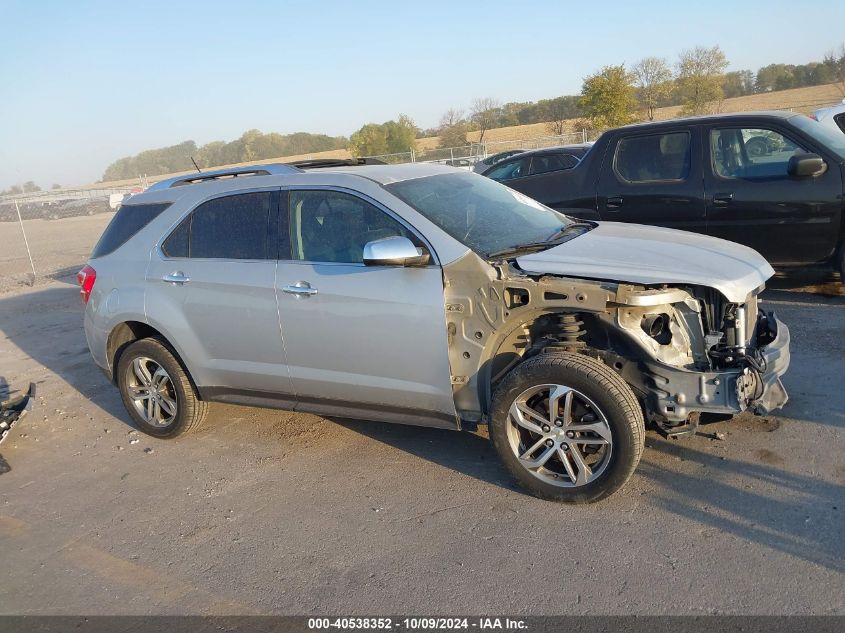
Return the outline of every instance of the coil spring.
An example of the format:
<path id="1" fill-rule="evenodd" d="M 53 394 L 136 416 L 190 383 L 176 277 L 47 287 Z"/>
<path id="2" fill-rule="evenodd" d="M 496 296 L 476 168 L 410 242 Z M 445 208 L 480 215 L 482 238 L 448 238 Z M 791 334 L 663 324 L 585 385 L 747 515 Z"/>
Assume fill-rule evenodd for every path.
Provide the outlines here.
<path id="1" fill-rule="evenodd" d="M 585 342 L 580 340 L 586 333 L 582 326 L 584 324 L 577 313 L 563 313 L 558 316 L 558 337 L 557 342 L 552 344 L 551 347 L 568 351 L 577 351 L 586 346 Z"/>

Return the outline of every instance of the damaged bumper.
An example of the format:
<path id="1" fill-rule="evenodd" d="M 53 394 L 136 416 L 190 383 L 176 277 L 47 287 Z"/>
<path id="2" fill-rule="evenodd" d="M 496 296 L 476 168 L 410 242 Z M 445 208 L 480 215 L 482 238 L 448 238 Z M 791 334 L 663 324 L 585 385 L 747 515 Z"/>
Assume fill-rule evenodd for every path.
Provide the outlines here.
<path id="1" fill-rule="evenodd" d="M 764 415 L 785 405 L 789 397 L 780 379 L 790 365 L 790 336 L 788 327 L 772 313 L 758 317 L 756 334 L 758 338 L 765 332 L 770 340 L 759 348 L 763 359 L 763 370 L 758 374 L 746 368 L 701 372 L 671 367 L 653 362 L 645 362 L 650 380 L 646 398 L 649 412 L 671 423 L 679 423 L 687 421 L 693 413 L 710 413 L 720 415 L 733 415 L 749 409 L 759 415 Z"/>
<path id="2" fill-rule="evenodd" d="M 25 413 L 31 410 L 33 405 L 36 390 L 35 383 L 30 383 L 27 393 L 17 398 L 0 403 L 0 444 L 6 438 L 14 425 Z"/>

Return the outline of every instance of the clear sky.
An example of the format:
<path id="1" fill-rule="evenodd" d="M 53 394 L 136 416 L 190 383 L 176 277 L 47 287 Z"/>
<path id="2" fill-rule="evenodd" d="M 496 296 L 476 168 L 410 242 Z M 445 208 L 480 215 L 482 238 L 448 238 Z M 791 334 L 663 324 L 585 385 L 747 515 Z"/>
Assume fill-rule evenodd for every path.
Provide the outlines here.
<path id="1" fill-rule="evenodd" d="M 0 0 L 0 189 L 31 179 L 43 187 L 94 182 L 112 160 L 147 149 L 185 141 L 232 140 L 249 128 L 286 133 L 301 131 L 348 135 L 367 122 L 383 122 L 406 112 L 420 127 L 432 127 L 448 107 L 467 107 L 475 97 L 491 96 L 503 102 L 532 100 L 579 92 L 583 77 L 608 63 L 633 63 L 645 56 L 664 56 L 674 61 L 680 50 L 697 45 L 721 45 L 731 63 L 730 70 L 755 69 L 770 63 L 804 63 L 817 60 L 845 40 L 845 1 L 820 0 L 810 3 L 748 0 L 695 2 L 522 0 L 280 1 L 124 2 Z"/>

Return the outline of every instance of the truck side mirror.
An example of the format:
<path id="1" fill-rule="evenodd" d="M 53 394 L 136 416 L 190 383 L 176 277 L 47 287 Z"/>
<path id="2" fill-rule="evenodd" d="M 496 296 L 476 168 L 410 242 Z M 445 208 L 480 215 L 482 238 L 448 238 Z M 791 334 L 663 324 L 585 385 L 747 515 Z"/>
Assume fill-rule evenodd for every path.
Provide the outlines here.
<path id="1" fill-rule="evenodd" d="M 823 159 L 818 155 L 813 153 L 804 153 L 792 156 L 789 160 L 787 168 L 788 175 L 792 177 L 799 178 L 815 177 L 825 172 L 827 168 L 827 166 Z"/>

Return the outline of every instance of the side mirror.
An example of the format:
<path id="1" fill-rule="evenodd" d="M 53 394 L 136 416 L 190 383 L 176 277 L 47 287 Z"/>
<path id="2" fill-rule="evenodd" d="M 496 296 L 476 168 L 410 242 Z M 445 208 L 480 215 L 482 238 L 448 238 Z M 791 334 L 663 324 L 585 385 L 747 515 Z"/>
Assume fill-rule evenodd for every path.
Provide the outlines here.
<path id="1" fill-rule="evenodd" d="M 820 175 L 826 171 L 827 166 L 823 159 L 818 155 L 813 153 L 796 154 L 790 158 L 788 163 L 787 170 L 788 175 L 792 177 L 799 178 L 814 177 Z"/>
<path id="2" fill-rule="evenodd" d="M 424 266 L 428 264 L 431 258 L 430 254 L 426 249 L 416 247 L 408 238 L 399 236 L 392 236 L 367 243 L 364 247 L 363 254 L 363 264 L 368 265 L 388 265 L 409 267 L 414 266 Z"/>

